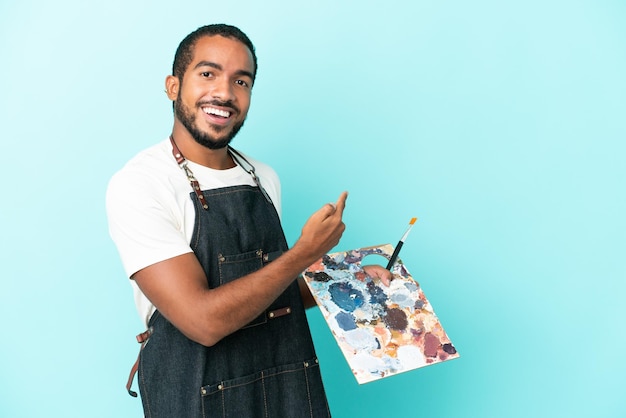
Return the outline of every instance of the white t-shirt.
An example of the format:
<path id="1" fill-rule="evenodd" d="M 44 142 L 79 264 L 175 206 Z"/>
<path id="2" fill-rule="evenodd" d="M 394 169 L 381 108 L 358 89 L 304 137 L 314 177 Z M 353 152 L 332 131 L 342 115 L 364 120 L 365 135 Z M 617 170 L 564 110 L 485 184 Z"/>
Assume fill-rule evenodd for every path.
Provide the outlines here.
<path id="1" fill-rule="evenodd" d="M 167 139 L 141 152 L 129 161 L 109 182 L 106 197 L 106 206 L 110 234 L 119 252 L 126 273 L 129 278 L 136 272 L 155 263 L 180 255 L 191 252 L 190 242 L 194 227 L 195 215 L 194 205 L 189 195 L 192 191 L 188 178 L 173 158 L 171 142 Z M 238 165 L 232 169 L 216 170 L 188 161 L 188 166 L 204 190 L 240 185 L 255 185 L 251 175 Z M 281 214 L 280 199 L 280 183 L 277 175 L 271 167 L 245 155 L 243 156 L 254 166 L 256 174 L 274 204 L 279 215 Z M 147 324 L 155 308 L 131 279 L 137 309 L 143 321 Z M 248 168 L 244 160 L 244 167 Z"/>

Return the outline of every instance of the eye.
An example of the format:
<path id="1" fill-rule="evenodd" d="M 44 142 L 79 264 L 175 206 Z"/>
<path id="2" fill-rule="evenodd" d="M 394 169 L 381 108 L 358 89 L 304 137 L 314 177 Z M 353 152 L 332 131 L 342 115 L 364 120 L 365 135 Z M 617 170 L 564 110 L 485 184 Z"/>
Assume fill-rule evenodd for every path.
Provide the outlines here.
<path id="1" fill-rule="evenodd" d="M 236 84 L 241 86 L 244 87 L 249 87 L 249 83 L 247 81 L 240 79 L 239 79 L 235 81 Z"/>
<path id="2" fill-rule="evenodd" d="M 200 73 L 201 76 L 206 78 L 214 76 L 213 75 L 213 73 L 209 71 L 205 71 L 205 72 Z"/>

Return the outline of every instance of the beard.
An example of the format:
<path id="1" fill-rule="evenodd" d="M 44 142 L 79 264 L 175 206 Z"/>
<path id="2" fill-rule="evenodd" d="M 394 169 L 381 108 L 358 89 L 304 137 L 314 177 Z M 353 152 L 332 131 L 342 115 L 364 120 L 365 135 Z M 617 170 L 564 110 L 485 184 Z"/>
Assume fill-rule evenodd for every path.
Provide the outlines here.
<path id="1" fill-rule="evenodd" d="M 196 142 L 201 145 L 213 150 L 221 149 L 227 147 L 242 127 L 244 123 L 244 120 L 234 125 L 229 132 L 225 132 L 225 137 L 217 138 L 206 132 L 201 131 L 196 125 L 194 115 L 189 108 L 183 104 L 179 95 L 174 105 L 175 115 L 178 119 L 188 131 Z M 229 102 L 225 102 L 211 101 L 210 105 L 231 107 L 237 109 Z M 219 133 L 228 129 L 227 127 L 215 126 L 214 129 Z"/>

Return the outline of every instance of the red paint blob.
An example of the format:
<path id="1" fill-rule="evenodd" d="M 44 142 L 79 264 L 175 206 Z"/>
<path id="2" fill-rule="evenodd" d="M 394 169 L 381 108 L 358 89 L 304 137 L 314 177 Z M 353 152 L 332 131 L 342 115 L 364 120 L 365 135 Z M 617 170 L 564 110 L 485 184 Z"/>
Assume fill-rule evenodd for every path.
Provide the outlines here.
<path id="1" fill-rule="evenodd" d="M 441 345 L 438 337 L 431 333 L 426 333 L 424 337 L 424 355 L 428 357 L 437 357 L 437 352 Z"/>

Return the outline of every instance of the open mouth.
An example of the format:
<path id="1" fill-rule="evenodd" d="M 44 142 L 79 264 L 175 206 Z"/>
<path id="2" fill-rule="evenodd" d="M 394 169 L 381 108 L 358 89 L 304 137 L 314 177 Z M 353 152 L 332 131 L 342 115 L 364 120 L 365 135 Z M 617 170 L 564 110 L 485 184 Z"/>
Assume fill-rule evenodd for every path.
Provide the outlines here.
<path id="1" fill-rule="evenodd" d="M 220 118 L 227 119 L 231 116 L 231 112 L 213 107 L 203 107 L 202 109 L 205 114 Z"/>

